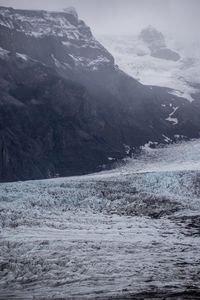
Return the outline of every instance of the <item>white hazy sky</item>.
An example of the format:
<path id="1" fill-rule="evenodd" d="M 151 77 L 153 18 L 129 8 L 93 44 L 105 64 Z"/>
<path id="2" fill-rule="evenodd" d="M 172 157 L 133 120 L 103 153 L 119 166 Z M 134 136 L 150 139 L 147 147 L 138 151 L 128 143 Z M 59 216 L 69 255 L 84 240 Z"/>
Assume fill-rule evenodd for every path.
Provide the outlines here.
<path id="1" fill-rule="evenodd" d="M 169 33 L 183 40 L 192 41 L 199 38 L 200 18 L 200 0 L 33 0 L 0 0 L 0 5 L 5 6 L 10 6 L 16 8 L 36 9 L 61 10 L 65 7 L 72 6 L 76 8 L 81 19 L 83 19 L 91 28 L 94 34 L 131 34 L 139 32 L 143 27 L 150 24 L 155 26 L 159 29 Z"/>

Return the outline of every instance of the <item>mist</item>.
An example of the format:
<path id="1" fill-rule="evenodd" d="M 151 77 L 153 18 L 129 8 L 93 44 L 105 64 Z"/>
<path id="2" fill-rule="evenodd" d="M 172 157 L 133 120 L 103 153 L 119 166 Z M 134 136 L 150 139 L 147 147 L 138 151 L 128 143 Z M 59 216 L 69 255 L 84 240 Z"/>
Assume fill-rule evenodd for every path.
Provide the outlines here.
<path id="1" fill-rule="evenodd" d="M 199 32 L 200 22 L 199 18 L 200 4 L 200 0 L 115 0 L 48 0 L 37 0 L 33 1 L 21 0 L 0 0 L 0 6 L 9 6 L 14 8 L 54 10 L 63 10 L 63 8 L 70 6 L 74 6 L 78 12 L 80 18 L 84 20 L 91 28 L 94 35 L 105 35 L 103 34 L 118 35 L 126 34 L 130 35 L 139 33 L 141 29 L 149 25 L 153 25 L 158 29 L 172 37 L 178 42 L 184 45 L 192 50 L 194 43 L 199 43 L 200 41 Z"/>
<path id="2" fill-rule="evenodd" d="M 200 51 L 199 22 L 200 0 L 0 0 L 0 232 L 0 300 L 29 299 L 39 300 L 44 299 L 94 299 L 115 299 L 200 300 L 200 92 Z"/>

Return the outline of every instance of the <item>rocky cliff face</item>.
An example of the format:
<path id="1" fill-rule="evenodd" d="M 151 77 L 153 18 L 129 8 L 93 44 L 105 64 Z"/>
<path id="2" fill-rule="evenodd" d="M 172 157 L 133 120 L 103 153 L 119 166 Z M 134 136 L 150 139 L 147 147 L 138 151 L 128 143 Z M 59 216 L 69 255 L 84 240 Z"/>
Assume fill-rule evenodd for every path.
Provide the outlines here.
<path id="1" fill-rule="evenodd" d="M 130 154 L 133 148 L 145 144 L 150 140 L 157 142 L 166 142 L 175 140 L 179 136 L 198 137 L 200 129 L 199 122 L 200 111 L 198 107 L 194 108 L 185 100 L 172 95 L 165 89 L 144 86 L 124 73 L 115 66 L 113 56 L 102 46 L 97 42 L 84 22 L 78 19 L 76 12 L 71 9 L 61 13 L 40 11 L 32 11 L 16 10 L 9 8 L 0 8 L 0 155 L 0 181 L 32 179 L 79 174 L 100 170 L 103 165 L 107 165 Z M 171 120 L 177 119 L 177 123 Z"/>
<path id="2" fill-rule="evenodd" d="M 51 66 L 64 69 L 65 70 L 82 68 L 90 70 L 94 70 L 114 64 L 114 59 L 104 47 L 96 41 L 92 34 L 90 29 L 83 21 L 78 19 L 78 15 L 72 10 L 67 10 L 63 12 L 29 11 L 21 10 L 16 10 L 8 8 L 1 8 L 0 11 L 1 38 L 2 44 L 8 49 L 12 51 L 24 53 L 35 59 L 43 62 Z"/>

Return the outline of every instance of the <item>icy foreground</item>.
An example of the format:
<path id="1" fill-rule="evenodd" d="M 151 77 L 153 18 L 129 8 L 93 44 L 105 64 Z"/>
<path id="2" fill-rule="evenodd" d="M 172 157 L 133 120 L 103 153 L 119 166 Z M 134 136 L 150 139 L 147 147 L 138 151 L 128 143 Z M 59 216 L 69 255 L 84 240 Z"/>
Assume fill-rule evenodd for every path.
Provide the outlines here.
<path id="1" fill-rule="evenodd" d="M 112 171 L 86 176 L 38 181 L 1 184 L 0 191 L 1 236 L 0 241 L 0 299 L 199 299 L 200 295 L 200 147 L 200 140 L 153 150 L 145 147 L 141 156 L 128 162 L 126 166 Z"/>

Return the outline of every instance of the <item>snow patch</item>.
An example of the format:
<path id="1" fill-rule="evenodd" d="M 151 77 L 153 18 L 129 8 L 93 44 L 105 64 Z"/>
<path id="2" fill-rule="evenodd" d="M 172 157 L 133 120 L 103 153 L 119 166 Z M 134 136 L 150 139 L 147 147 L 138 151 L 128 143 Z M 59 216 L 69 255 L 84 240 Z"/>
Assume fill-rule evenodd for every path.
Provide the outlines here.
<path id="1" fill-rule="evenodd" d="M 173 141 L 168 137 L 166 135 L 162 134 L 163 137 L 165 142 L 169 143 Z"/>
<path id="2" fill-rule="evenodd" d="M 125 151 L 127 155 L 129 155 L 131 151 L 131 147 L 128 145 L 124 144 L 123 146 L 124 146 Z"/>
<path id="3" fill-rule="evenodd" d="M 81 67 L 85 67 L 95 71 L 96 70 L 100 69 L 98 68 L 100 67 L 110 63 L 110 60 L 106 57 L 102 55 L 98 56 L 97 57 L 93 59 L 78 56 L 72 55 L 74 54 L 69 54 L 69 55 L 74 61 L 76 66 Z"/>
<path id="4" fill-rule="evenodd" d="M 140 148 L 145 151 L 149 151 L 153 150 L 154 147 L 158 145 L 158 142 L 154 142 L 150 141 L 149 142 L 145 144 L 145 145 Z"/>
<path id="5" fill-rule="evenodd" d="M 0 47 L 0 57 L 3 58 L 7 58 L 9 53 L 10 52 Z"/>
<path id="6" fill-rule="evenodd" d="M 60 68 L 61 66 L 61 62 L 60 64 L 59 60 L 56 59 L 54 55 L 55 54 L 51 54 L 52 60 L 53 58 L 54 63 L 56 66 L 56 67 Z"/>
<path id="7" fill-rule="evenodd" d="M 114 161 L 116 159 L 112 157 L 108 157 L 109 162 L 110 161 Z"/>
<path id="8" fill-rule="evenodd" d="M 188 94 L 187 92 L 175 90 L 170 91 L 168 93 L 172 95 L 176 95 L 175 96 L 187 99 L 189 102 L 193 102 L 194 100 L 190 94 Z M 191 91 L 191 94 L 194 93 L 195 95 L 196 90 L 193 89 L 193 91 Z"/>
<path id="9" fill-rule="evenodd" d="M 17 57 L 23 59 L 21 60 L 27 61 L 28 59 L 27 55 L 19 53 L 16 53 L 16 55 Z"/>
<path id="10" fill-rule="evenodd" d="M 173 107 L 173 109 L 172 113 L 170 113 L 168 118 L 166 118 L 166 120 L 173 123 L 173 125 L 179 124 L 178 123 L 178 119 L 177 118 L 173 118 L 173 116 L 178 109 L 180 107 Z"/>

